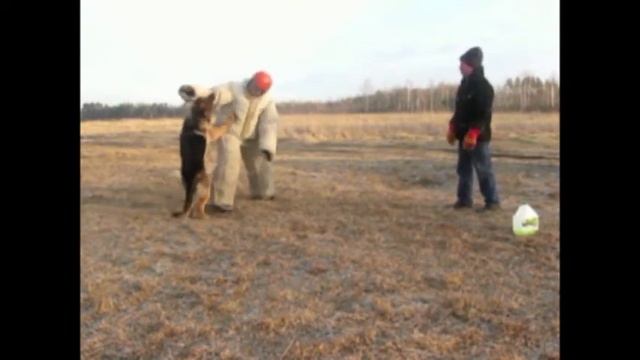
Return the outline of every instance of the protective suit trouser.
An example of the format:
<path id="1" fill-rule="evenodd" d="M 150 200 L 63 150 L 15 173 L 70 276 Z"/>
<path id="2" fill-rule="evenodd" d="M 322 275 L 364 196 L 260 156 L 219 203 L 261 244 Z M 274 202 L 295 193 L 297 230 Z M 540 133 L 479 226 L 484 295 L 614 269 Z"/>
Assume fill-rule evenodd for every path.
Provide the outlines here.
<path id="1" fill-rule="evenodd" d="M 250 190 L 252 197 L 266 198 L 276 195 L 273 180 L 273 164 L 260 152 L 258 139 L 249 139 L 243 142 L 234 135 L 230 134 L 226 134 L 219 139 L 218 144 L 217 164 L 214 171 L 213 192 L 213 204 L 228 208 L 233 206 L 240 170 L 241 162 L 244 162 L 249 180 Z"/>
<path id="2" fill-rule="evenodd" d="M 267 160 L 266 156 L 260 151 L 258 139 L 250 139 L 245 141 L 241 149 L 242 156 L 248 176 L 251 196 L 258 198 L 268 198 L 275 195 L 275 191 L 273 179 L 273 166 L 272 162 Z"/>

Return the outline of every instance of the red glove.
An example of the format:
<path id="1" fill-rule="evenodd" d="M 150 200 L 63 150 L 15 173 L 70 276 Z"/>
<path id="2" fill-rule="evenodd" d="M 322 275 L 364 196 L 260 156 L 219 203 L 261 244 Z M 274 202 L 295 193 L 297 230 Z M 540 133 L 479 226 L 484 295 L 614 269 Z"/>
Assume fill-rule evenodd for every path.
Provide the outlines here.
<path id="1" fill-rule="evenodd" d="M 474 149 L 477 143 L 477 139 L 480 133 L 480 129 L 476 128 L 471 128 L 467 133 L 465 137 L 463 147 L 468 150 L 473 149 Z"/>
<path id="2" fill-rule="evenodd" d="M 450 145 L 452 145 L 454 144 L 456 139 L 455 134 L 455 130 L 454 125 L 451 121 L 449 124 L 449 127 L 447 135 L 447 140 Z"/>

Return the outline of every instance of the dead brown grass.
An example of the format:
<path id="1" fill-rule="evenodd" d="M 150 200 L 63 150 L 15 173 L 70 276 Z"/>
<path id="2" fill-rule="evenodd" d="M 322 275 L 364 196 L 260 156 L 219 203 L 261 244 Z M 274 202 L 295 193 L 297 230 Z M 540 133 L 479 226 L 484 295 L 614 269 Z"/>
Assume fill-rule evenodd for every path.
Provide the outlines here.
<path id="1" fill-rule="evenodd" d="M 517 359 L 558 358 L 559 315 L 559 236 L 558 225 L 559 203 L 558 114 L 496 114 L 495 121 L 494 162 L 505 211 L 494 214 L 458 213 L 446 207 L 456 195 L 455 151 L 443 141 L 448 114 L 389 114 L 381 115 L 300 115 L 283 117 L 277 165 L 278 200 L 271 202 L 249 201 L 244 172 L 234 215 L 198 221 L 172 219 L 168 214 L 180 205 L 182 195 L 177 174 L 179 119 L 82 122 L 81 286 L 82 358 L 280 359 L 383 359 Z M 541 232 L 532 238 L 516 238 L 510 231 L 511 214 L 522 202 L 528 202 L 541 214 Z"/>

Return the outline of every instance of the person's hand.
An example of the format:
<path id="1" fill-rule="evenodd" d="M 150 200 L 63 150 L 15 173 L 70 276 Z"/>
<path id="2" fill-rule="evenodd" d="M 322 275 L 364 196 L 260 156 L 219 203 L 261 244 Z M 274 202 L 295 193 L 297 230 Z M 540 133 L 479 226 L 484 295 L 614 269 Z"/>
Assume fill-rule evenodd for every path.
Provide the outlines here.
<path id="1" fill-rule="evenodd" d="M 477 144 L 477 139 L 480 133 L 480 130 L 476 128 L 471 128 L 467 133 L 464 139 L 464 143 L 463 145 L 464 149 L 469 150 L 471 150 L 475 148 Z"/>
<path id="2" fill-rule="evenodd" d="M 266 150 L 262 150 L 263 155 L 264 155 L 267 160 L 268 161 L 270 162 L 272 160 L 272 156 L 270 152 Z"/>

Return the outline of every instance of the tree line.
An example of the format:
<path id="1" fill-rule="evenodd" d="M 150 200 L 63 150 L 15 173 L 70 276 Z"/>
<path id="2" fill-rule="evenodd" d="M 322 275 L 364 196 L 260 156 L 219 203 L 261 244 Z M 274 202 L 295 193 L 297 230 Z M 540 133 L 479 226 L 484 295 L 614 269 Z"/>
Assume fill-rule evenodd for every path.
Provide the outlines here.
<path id="1" fill-rule="evenodd" d="M 439 83 L 420 88 L 412 85 L 409 81 L 402 87 L 374 91 L 370 80 L 366 79 L 363 84 L 359 95 L 331 101 L 298 101 L 278 102 L 278 109 L 281 114 L 320 113 L 373 113 L 396 112 L 430 112 L 453 111 L 458 84 Z M 559 110 L 559 84 L 555 78 L 544 80 L 534 76 L 524 76 L 508 79 L 501 86 L 495 86 L 494 112 L 550 112 Z M 84 103 L 81 109 L 81 120 L 105 119 L 140 118 L 145 119 L 167 117 L 184 117 L 188 112 L 184 106 L 172 106 L 165 103 L 141 104 L 126 103 L 112 106 L 99 103 Z"/>

